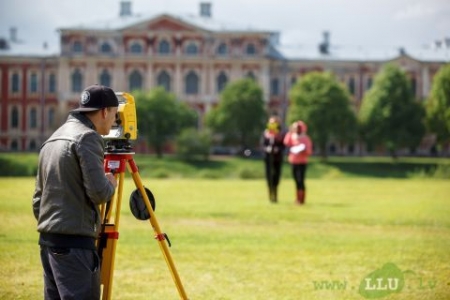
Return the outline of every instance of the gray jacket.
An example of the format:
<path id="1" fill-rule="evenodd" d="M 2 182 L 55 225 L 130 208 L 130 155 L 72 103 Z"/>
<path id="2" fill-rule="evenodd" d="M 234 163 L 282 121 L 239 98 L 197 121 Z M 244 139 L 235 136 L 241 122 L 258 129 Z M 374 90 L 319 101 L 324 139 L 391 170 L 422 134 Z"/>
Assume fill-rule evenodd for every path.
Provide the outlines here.
<path id="1" fill-rule="evenodd" d="M 96 132 L 93 123 L 82 114 L 74 113 L 69 116 L 67 120 L 42 146 L 39 157 L 38 173 L 36 179 L 36 185 L 33 197 L 33 210 L 38 223 L 37 230 L 41 233 L 75 235 L 96 238 L 99 232 L 101 223 L 98 205 L 110 200 L 115 191 L 114 187 L 105 176 L 103 164 L 104 154 L 104 145 L 102 137 Z"/>

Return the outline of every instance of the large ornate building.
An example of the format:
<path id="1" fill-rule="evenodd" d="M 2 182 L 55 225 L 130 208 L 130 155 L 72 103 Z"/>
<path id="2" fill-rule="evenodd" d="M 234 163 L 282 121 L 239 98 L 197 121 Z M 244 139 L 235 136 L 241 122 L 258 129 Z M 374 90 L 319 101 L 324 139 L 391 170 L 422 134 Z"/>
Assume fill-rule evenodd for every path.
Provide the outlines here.
<path id="1" fill-rule="evenodd" d="M 450 61 L 450 40 L 445 40 L 433 47 L 414 49 L 370 49 L 342 47 L 336 48 L 330 43 L 329 34 L 325 31 L 322 43 L 313 47 L 280 45 L 279 32 L 250 29 L 217 22 L 211 15 L 211 3 L 200 3 L 200 14 L 193 16 L 175 16 L 167 14 L 149 16 L 132 14 L 131 2 L 125 1 L 121 3 L 120 16 L 110 21 L 59 29 L 60 45 L 55 49 L 46 44 L 37 47 L 17 40 L 17 30 L 12 27 L 9 38 L 0 38 L 0 151 L 33 151 L 64 121 L 68 111 L 77 105 L 80 92 L 85 86 L 95 83 L 111 86 L 117 91 L 149 90 L 158 86 L 162 86 L 195 109 L 201 117 L 218 102 L 220 93 L 227 83 L 245 77 L 254 78 L 262 87 L 268 111 L 284 116 L 288 105 L 288 91 L 294 82 L 310 71 L 325 70 L 334 72 L 343 83 L 347 85 L 357 110 L 366 91 L 370 88 L 373 78 L 383 65 L 389 62 L 397 63 L 409 74 L 414 92 L 418 99 L 426 98 L 430 90 L 432 79 L 441 65 Z M 353 146 L 343 147 L 331 144 L 330 149 L 336 153 L 347 154 L 356 150 Z M 426 154 L 430 146 L 426 142 L 420 151 Z"/>

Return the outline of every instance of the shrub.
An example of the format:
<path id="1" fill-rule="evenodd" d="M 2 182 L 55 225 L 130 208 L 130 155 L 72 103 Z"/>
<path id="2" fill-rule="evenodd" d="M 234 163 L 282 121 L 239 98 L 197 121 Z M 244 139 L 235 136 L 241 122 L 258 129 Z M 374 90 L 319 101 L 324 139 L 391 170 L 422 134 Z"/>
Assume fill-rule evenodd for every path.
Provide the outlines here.
<path id="1" fill-rule="evenodd" d="M 210 149 L 211 143 L 211 134 L 207 131 L 198 131 L 193 128 L 189 128 L 182 131 L 176 141 L 177 154 L 180 159 L 187 160 L 192 160 L 200 158 L 204 160 L 208 160 L 209 156 Z"/>

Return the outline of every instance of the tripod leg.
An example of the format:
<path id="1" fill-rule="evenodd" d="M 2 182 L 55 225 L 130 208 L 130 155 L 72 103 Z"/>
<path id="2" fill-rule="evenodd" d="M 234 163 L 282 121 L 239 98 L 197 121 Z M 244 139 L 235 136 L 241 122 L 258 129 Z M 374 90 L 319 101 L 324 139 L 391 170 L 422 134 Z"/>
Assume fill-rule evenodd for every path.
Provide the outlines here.
<path id="1" fill-rule="evenodd" d="M 162 233 L 151 205 L 144 187 L 141 180 L 137 167 L 133 159 L 128 160 L 129 165 L 129 169 L 132 175 L 133 180 L 136 186 L 139 190 L 142 196 L 146 206 L 150 214 L 150 222 L 156 235 L 155 238 L 157 240 L 164 257 L 169 268 L 174 281 L 180 296 L 182 299 L 186 300 L 188 299 L 185 291 L 168 248 L 167 243 L 164 242 L 167 237 L 166 234 Z"/>
<path id="2" fill-rule="evenodd" d="M 120 209 L 123 191 L 123 183 L 125 174 L 123 170 L 118 175 L 118 187 L 115 194 L 114 194 L 109 203 L 101 205 L 101 215 L 103 219 L 102 226 L 102 230 L 98 244 L 98 250 L 101 261 L 101 275 L 102 295 L 102 300 L 111 300 L 113 275 L 114 269 L 116 247 L 119 234 L 118 229 L 119 229 Z M 114 208 L 114 221 L 110 223 L 110 219 Z M 120 163 L 125 164 L 125 160 Z"/>

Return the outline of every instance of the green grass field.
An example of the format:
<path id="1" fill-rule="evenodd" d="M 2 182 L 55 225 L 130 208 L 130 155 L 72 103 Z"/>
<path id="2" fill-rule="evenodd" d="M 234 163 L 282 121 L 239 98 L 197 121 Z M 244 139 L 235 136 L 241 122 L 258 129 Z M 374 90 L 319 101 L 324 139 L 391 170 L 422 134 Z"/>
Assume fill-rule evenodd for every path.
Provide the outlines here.
<path id="1" fill-rule="evenodd" d="M 372 272 L 391 262 L 402 271 L 404 285 L 401 290 L 381 299 L 450 299 L 450 183 L 448 179 L 416 179 L 345 176 L 336 176 L 337 171 L 321 178 L 312 175 L 307 181 L 307 206 L 301 207 L 293 205 L 294 183 L 289 177 L 282 180 L 280 187 L 280 200 L 278 204 L 269 204 L 264 180 L 159 178 L 142 177 L 144 185 L 152 190 L 157 200 L 156 216 L 163 232 L 167 233 L 172 243 L 170 251 L 189 299 L 256 299 L 366 299 L 357 292 L 361 284 Z M 35 228 L 36 224 L 31 212 L 31 196 L 34 186 L 34 179 L 30 177 L 0 178 L 1 199 L 0 204 L 0 299 L 42 299 L 42 276 Z M 148 221 L 137 221 L 128 210 L 128 196 L 135 187 L 127 173 L 121 216 L 120 235 L 117 247 L 112 299 L 179 299 L 178 293 Z"/>

